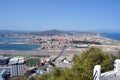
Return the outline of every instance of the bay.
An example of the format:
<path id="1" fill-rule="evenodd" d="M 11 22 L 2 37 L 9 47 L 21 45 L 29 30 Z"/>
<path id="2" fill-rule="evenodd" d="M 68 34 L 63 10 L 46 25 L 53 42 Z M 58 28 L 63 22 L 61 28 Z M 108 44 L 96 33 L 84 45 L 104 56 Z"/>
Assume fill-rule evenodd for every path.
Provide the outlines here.
<path id="1" fill-rule="evenodd" d="M 26 44 L 0 44 L 0 50 L 17 50 L 28 51 L 31 50 L 29 51 L 34 50 L 41 47 L 39 46 L 41 45 L 36 45 Z M 24 42 L 26 40 L 24 38 L 20 38 L 13 36 L 6 36 L 8 37 L 4 36 L 0 36 L 0 42 L 6 42 L 10 43 L 11 42 L 22 42 L 20 41 Z"/>
<path id="2" fill-rule="evenodd" d="M 41 45 L 35 45 L 23 44 L 0 44 L 0 50 L 21 50 L 25 51 L 34 50 L 41 47 L 39 46 Z"/>

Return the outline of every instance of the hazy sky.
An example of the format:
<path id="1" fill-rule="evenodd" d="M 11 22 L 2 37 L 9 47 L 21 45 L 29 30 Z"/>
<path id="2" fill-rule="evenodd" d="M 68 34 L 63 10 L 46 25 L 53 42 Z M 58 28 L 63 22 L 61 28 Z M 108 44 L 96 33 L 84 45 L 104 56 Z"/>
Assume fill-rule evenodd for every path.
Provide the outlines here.
<path id="1" fill-rule="evenodd" d="M 67 30 L 71 31 L 72 30 L 81 31 L 85 31 L 103 29 L 108 29 L 112 30 L 112 29 L 116 30 L 120 29 L 120 0 L 0 0 L 0 29 L 9 30 L 25 30 L 34 31 L 49 30 L 54 29 L 63 30 Z"/>

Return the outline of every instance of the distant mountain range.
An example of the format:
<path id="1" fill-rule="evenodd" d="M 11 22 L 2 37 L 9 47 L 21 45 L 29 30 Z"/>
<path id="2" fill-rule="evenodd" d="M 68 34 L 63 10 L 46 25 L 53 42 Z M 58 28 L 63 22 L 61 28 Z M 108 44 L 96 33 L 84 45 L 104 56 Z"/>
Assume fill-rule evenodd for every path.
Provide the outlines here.
<path id="1" fill-rule="evenodd" d="M 53 30 L 49 30 L 47 31 L 36 32 L 32 32 L 31 34 L 40 35 L 56 35 L 65 34 L 69 34 L 70 32 L 65 31 Z"/>
<path id="2" fill-rule="evenodd" d="M 62 31 L 54 29 L 55 30 L 51 30 L 41 31 L 27 31 L 13 30 L 0 30 L 0 33 L 7 32 L 28 32 L 26 33 L 31 32 L 40 32 L 41 34 L 41 32 L 45 33 L 46 32 L 51 32 L 49 33 L 54 32 L 61 33 L 65 33 L 68 32 L 66 33 L 73 32 L 79 32 L 77 33 L 82 32 L 83 33 L 92 32 L 105 33 L 120 33 L 120 30 L 111 30 L 107 29 L 109 30 L 105 29 L 101 29 L 90 31 Z"/>
<path id="3" fill-rule="evenodd" d="M 46 31 L 37 32 L 33 32 L 30 34 L 41 35 L 50 35 L 48 36 L 53 35 L 60 35 L 64 34 L 73 35 L 86 33 L 92 34 L 96 34 L 97 33 L 89 32 L 85 32 L 73 31 L 66 31 L 54 30 L 50 30 Z"/>
<path id="4" fill-rule="evenodd" d="M 73 35 L 87 33 L 92 34 L 96 34 L 93 32 L 88 32 L 74 31 L 66 31 L 54 30 L 40 31 L 39 32 L 37 31 L 31 32 L 33 31 L 29 32 L 31 31 L 24 31 L 10 30 L 0 30 L 0 34 L 9 34 L 7 35 L 16 34 L 25 34 L 29 35 L 27 34 L 34 35 L 50 35 L 48 36 L 55 35 L 60 35 L 64 34 Z"/>
<path id="5" fill-rule="evenodd" d="M 60 35 L 65 34 L 74 35 L 86 33 L 92 34 L 101 33 L 99 34 L 104 33 L 120 33 L 120 31 L 118 30 L 114 31 L 116 30 L 113 31 L 109 30 L 100 30 L 96 31 L 98 30 L 94 31 L 87 32 L 77 31 L 66 31 L 54 30 L 40 31 L 39 32 L 37 31 L 31 32 L 33 31 L 24 31 L 10 30 L 0 30 L 0 34 L 24 34 L 37 35 L 50 35 L 48 36 L 53 35 Z"/>

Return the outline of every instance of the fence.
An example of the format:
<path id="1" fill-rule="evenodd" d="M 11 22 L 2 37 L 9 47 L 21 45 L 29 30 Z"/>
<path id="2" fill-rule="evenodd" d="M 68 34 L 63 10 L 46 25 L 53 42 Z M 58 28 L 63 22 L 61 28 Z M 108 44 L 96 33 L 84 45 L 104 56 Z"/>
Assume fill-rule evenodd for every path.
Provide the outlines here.
<path id="1" fill-rule="evenodd" d="M 120 80 L 120 59 L 116 59 L 114 63 L 114 70 L 108 72 L 102 73 L 101 72 L 101 66 L 100 65 L 96 65 L 94 68 L 93 73 L 93 80 Z"/>

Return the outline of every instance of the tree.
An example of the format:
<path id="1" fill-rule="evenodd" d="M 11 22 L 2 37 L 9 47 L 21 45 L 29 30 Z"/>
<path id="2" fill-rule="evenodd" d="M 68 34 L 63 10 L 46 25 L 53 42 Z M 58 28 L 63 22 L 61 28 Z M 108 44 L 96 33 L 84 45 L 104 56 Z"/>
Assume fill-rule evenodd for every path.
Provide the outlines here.
<path id="1" fill-rule="evenodd" d="M 37 77 L 37 80 L 49 80 L 49 78 L 50 78 L 48 74 L 44 74 L 39 77 Z"/>
<path id="2" fill-rule="evenodd" d="M 110 68 L 113 67 L 113 63 L 115 59 L 113 56 L 108 55 L 108 54 L 101 51 L 100 49 L 96 48 L 90 48 L 89 50 L 83 51 L 81 55 L 77 56 L 74 56 L 73 60 L 74 64 L 73 66 L 73 70 L 77 75 L 78 73 L 80 77 L 81 75 L 80 80 L 92 80 L 92 78 L 93 70 L 94 66 L 98 64 L 102 66 L 102 72 L 108 71 L 112 69 Z M 109 64 L 111 65 L 108 66 L 104 66 L 108 64 Z"/>

